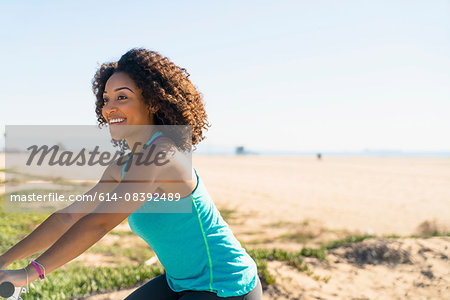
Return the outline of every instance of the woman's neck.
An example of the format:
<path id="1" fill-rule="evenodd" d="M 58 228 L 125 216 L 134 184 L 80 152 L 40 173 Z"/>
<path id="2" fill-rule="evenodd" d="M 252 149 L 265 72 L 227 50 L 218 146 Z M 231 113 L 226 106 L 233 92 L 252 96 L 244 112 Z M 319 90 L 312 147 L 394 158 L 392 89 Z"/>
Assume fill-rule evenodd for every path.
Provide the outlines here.
<path id="1" fill-rule="evenodd" d="M 125 139 L 133 154 L 139 153 L 143 151 L 144 146 L 157 131 L 157 129 L 152 126 L 151 125 L 151 129 L 149 131 L 146 127 L 147 130 L 140 130 L 133 135 L 131 136 L 126 137 Z"/>

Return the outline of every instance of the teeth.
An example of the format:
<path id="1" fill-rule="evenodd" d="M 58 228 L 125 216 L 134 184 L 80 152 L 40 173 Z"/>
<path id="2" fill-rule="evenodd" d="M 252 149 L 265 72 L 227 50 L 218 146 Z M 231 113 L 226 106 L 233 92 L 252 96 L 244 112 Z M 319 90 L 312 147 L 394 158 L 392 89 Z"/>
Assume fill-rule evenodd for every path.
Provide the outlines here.
<path id="1" fill-rule="evenodd" d="M 126 120 L 121 118 L 117 118 L 115 119 L 110 119 L 110 123 L 118 123 L 123 121 Z"/>

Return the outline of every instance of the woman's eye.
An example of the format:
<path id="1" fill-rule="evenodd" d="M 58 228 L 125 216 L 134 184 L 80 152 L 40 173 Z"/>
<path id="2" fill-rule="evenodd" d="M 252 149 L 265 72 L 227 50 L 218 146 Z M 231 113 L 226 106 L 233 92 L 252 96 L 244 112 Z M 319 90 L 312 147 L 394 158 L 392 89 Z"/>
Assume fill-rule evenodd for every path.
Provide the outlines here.
<path id="1" fill-rule="evenodd" d="M 125 96 L 118 96 L 118 100 L 125 100 L 128 98 Z M 103 104 L 107 104 L 105 103 L 109 102 L 109 99 L 105 98 L 103 100 Z"/>

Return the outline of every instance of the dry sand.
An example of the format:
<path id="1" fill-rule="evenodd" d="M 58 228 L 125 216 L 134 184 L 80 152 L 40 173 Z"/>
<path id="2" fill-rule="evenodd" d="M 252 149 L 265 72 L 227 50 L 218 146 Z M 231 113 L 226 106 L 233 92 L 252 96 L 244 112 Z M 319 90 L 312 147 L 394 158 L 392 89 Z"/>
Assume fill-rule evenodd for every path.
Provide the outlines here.
<path id="1" fill-rule="evenodd" d="M 252 221 L 262 225 L 278 221 L 298 222 L 307 219 L 319 220 L 327 227 L 334 229 L 370 231 L 376 234 L 392 234 L 407 235 L 412 233 L 422 221 L 436 219 L 445 227 L 450 227 L 450 158 L 359 158 L 354 157 L 344 158 L 326 157 L 321 161 L 311 158 L 248 156 L 233 157 L 193 156 L 193 165 L 198 171 L 217 205 L 235 208 L 241 213 L 253 215 Z"/>
<path id="2" fill-rule="evenodd" d="M 323 243 L 357 233 L 370 233 L 379 236 L 390 234 L 404 236 L 416 233 L 448 232 L 450 225 L 450 158 L 378 158 L 356 157 L 325 157 L 321 162 L 311 157 L 222 156 L 193 156 L 193 165 L 197 170 L 213 199 L 237 237 L 249 248 L 281 248 L 289 250 L 299 250 L 305 246 L 317 246 Z M 276 275 L 276 284 L 264 288 L 264 299 L 446 299 L 450 294 L 450 236 L 427 238 L 369 239 L 363 242 L 340 246 L 327 252 L 328 265 L 314 258 L 304 259 L 316 275 L 329 278 L 329 281 L 318 281 L 281 261 L 269 261 L 268 266 L 271 273 Z M 90 297 L 86 299 L 122 299 L 134 289 Z"/>

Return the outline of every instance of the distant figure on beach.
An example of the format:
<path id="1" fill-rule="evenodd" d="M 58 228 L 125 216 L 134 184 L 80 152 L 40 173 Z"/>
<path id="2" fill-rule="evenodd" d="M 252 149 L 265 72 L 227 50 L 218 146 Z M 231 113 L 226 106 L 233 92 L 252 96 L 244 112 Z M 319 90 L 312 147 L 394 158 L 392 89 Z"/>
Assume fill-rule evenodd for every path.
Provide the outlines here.
<path id="1" fill-rule="evenodd" d="M 317 153 L 317 155 L 316 155 L 318 160 L 321 160 L 322 156 L 322 154 L 321 153 Z"/>

